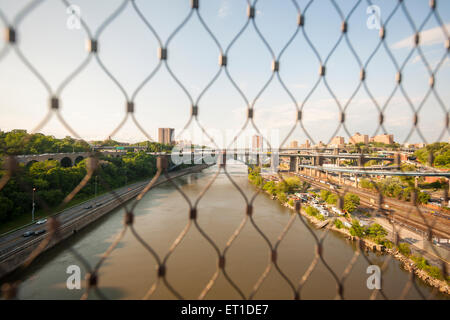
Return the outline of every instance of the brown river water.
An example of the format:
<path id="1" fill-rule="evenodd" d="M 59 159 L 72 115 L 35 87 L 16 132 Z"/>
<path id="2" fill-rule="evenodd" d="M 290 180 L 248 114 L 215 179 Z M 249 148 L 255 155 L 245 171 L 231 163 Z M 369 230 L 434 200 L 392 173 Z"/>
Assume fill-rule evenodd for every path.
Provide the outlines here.
<path id="1" fill-rule="evenodd" d="M 40 256 L 26 272 L 16 276 L 23 280 L 19 293 L 20 299 L 79 299 L 85 290 L 66 289 L 67 267 L 71 265 L 80 265 L 83 279 L 86 271 L 81 264 L 67 249 L 71 245 L 93 266 L 108 247 L 122 227 L 124 209 L 114 211 L 59 245 Z M 123 239 L 105 262 L 99 273 L 99 287 L 104 295 L 110 299 L 141 299 L 156 280 L 156 261 L 128 230 Z M 188 203 L 171 184 L 166 183 L 150 191 L 140 202 L 135 211 L 135 228 L 140 235 L 162 258 L 189 220 Z M 196 299 L 215 272 L 217 264 L 217 254 L 193 224 L 184 239 L 169 258 L 167 264 L 167 280 L 185 299 Z M 201 200 L 198 207 L 198 224 L 213 240 L 221 251 L 245 216 L 245 200 L 222 171 Z M 226 269 L 229 276 L 247 297 L 267 266 L 270 255 L 268 245 L 248 220 L 245 226 L 226 254 Z M 278 248 L 278 266 L 296 286 L 313 260 L 316 249 L 314 239 L 307 227 L 297 218 Z M 293 212 L 261 193 L 256 198 L 254 204 L 254 221 L 274 245 Z M 323 244 L 323 257 L 338 276 L 342 274 L 357 249 L 354 244 L 336 232 L 329 232 Z M 320 260 L 300 293 L 302 299 L 333 299 L 336 295 L 336 281 Z M 368 262 L 360 255 L 344 285 L 344 297 L 348 299 L 366 299 L 373 293 L 366 286 Z M 273 267 L 269 274 L 255 295 L 254 299 L 293 299 L 293 293 L 289 285 Z M 401 269 L 399 262 L 391 258 L 387 270 L 382 273 L 382 288 L 389 299 L 397 299 L 408 280 L 409 273 Z M 192 174 L 176 179 L 176 183 L 193 201 L 219 169 L 215 166 L 196 174 Z M 206 298 L 211 299 L 240 299 L 239 295 L 221 273 Z M 228 171 L 247 196 L 251 196 L 256 191 L 255 187 L 248 183 L 246 167 L 227 164 Z M 174 299 L 174 295 L 161 282 L 151 298 L 155 299 Z M 365 253 L 376 264 L 381 265 L 388 256 L 372 253 Z M 416 286 L 427 298 L 432 289 L 422 282 L 416 279 Z M 406 297 L 413 300 L 421 297 L 413 286 Z M 325 232 L 311 227 L 318 237 Z M 96 295 L 92 293 L 91 298 L 96 299 Z"/>

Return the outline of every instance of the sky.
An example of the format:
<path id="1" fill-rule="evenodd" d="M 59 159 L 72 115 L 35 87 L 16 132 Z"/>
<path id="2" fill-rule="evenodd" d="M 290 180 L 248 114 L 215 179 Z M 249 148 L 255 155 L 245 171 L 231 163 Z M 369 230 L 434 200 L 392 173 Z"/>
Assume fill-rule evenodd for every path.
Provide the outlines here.
<path id="1" fill-rule="evenodd" d="M 254 102 L 254 123 L 274 146 L 293 140 L 304 142 L 307 132 L 314 142 L 328 142 L 335 134 L 346 137 L 357 132 L 371 136 L 377 132 L 379 111 L 363 87 L 348 101 L 359 85 L 360 65 L 344 37 L 331 56 L 326 60 L 341 35 L 341 18 L 331 1 L 296 1 L 305 16 L 304 31 L 326 65 L 326 81 L 343 109 L 347 104 L 345 123 L 348 132 L 339 127 L 340 119 L 339 107 L 322 80 L 310 96 L 309 94 L 319 78 L 319 61 L 301 30 L 297 30 L 297 11 L 291 0 L 258 0 L 256 6 L 255 28 L 251 22 L 237 40 L 229 45 L 247 21 L 247 0 L 200 0 L 199 14 L 216 38 L 223 51 L 227 51 L 229 73 L 249 102 Z M 61 94 L 61 115 L 80 137 L 86 140 L 106 139 L 124 118 L 126 102 L 144 80 L 158 65 L 158 41 L 134 9 L 131 1 L 126 1 L 126 8 L 101 33 L 98 39 L 100 60 L 124 88 L 126 96 L 101 68 L 95 58 L 91 59 L 85 69 L 66 86 Z M 193 121 L 185 132 L 180 132 L 189 120 L 191 104 L 220 70 L 218 60 L 221 50 L 205 29 L 197 15 L 193 15 L 168 44 L 168 67 L 189 92 L 190 97 L 183 91 L 163 64 L 135 97 L 135 117 L 144 130 L 155 140 L 158 127 L 173 127 L 177 138 L 200 143 L 206 141 L 197 124 Z M 443 60 L 435 79 L 435 87 L 438 97 L 433 94 L 422 104 L 429 88 L 429 74 L 417 50 L 413 51 L 402 73 L 402 81 L 407 97 L 398 88 L 384 110 L 384 128 L 400 143 L 448 141 L 449 137 L 445 129 L 445 112 L 450 106 L 450 60 L 444 43 L 450 32 L 450 1 L 438 1 L 438 11 L 446 29 L 447 37 L 433 15 L 423 26 L 420 42 L 422 52 L 432 70 Z M 67 76 L 83 62 L 87 55 L 85 45 L 87 34 L 83 28 L 75 29 L 61 0 L 45 0 L 20 22 L 17 33 L 21 52 L 43 76 L 54 93 Z M 15 50 L 9 50 L 0 61 L 0 130 L 22 129 L 33 130 L 47 114 L 49 95 L 44 86 L 19 58 Z M 222 69 L 217 79 L 198 101 L 200 123 L 219 146 L 226 146 L 243 126 L 247 116 L 247 104 Z M 190 12 L 190 0 L 135 0 L 136 5 L 164 43 Z M 347 0 L 337 2 L 346 17 L 358 2 L 348 21 L 348 38 L 363 65 L 379 43 L 379 30 L 368 27 L 368 1 Z M 395 87 L 396 68 L 386 50 L 382 45 L 367 65 L 366 82 L 371 94 L 382 109 Z M 386 45 L 400 66 L 413 50 L 413 30 L 401 7 L 390 19 L 386 28 Z M 119 0 L 72 0 L 93 35 L 102 24 L 124 1 Z M 302 111 L 304 129 L 298 125 L 286 139 L 295 122 L 298 109 L 276 75 L 259 97 L 258 93 L 271 77 L 272 55 L 258 34 L 258 29 L 277 58 L 290 39 L 295 36 L 280 57 L 280 77 Z M 421 26 L 430 11 L 428 1 L 405 0 L 405 5 L 416 27 Z M 123 126 L 111 139 L 132 142 L 147 139 L 129 117 Z M 30 1 L 20 0 L 0 0 L 0 10 L 9 24 L 17 14 Z M 39 132 L 59 137 L 72 134 L 54 117 Z M 382 22 L 387 19 L 397 2 L 388 0 L 372 0 L 379 7 Z M 418 126 L 422 134 L 410 133 L 415 114 L 407 100 L 417 109 L 421 105 Z M 254 131 L 249 123 L 242 136 L 251 137 Z M 2 39 L 0 53 L 6 45 Z"/>

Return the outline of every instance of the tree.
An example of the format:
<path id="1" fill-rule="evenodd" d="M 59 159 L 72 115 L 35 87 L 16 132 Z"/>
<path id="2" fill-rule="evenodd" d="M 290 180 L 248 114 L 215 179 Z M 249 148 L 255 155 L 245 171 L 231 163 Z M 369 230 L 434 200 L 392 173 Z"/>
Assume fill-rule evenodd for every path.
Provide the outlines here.
<path id="1" fill-rule="evenodd" d="M 408 244 L 406 243 L 399 243 L 398 245 L 398 249 L 400 253 L 406 256 L 409 256 L 411 254 L 411 250 Z"/>
<path id="2" fill-rule="evenodd" d="M 415 155 L 418 161 L 424 164 L 433 165 L 444 168 L 450 168 L 450 144 L 443 142 L 435 142 L 437 143 L 430 144 L 423 148 L 415 151 Z M 434 159 L 433 163 L 429 163 L 430 158 L 430 154 L 432 154 Z"/>
<path id="3" fill-rule="evenodd" d="M 336 219 L 334 223 L 337 228 L 340 229 L 344 227 L 344 226 L 341 220 L 337 219 Z"/>
<path id="4" fill-rule="evenodd" d="M 425 192 L 419 192 L 418 197 L 417 199 L 418 203 L 424 204 L 428 203 L 428 202 L 430 198 L 430 194 L 429 194 Z"/>
<path id="5" fill-rule="evenodd" d="M 326 201 L 329 196 L 331 193 L 330 191 L 323 189 L 322 189 L 320 193 L 320 196 L 323 201 Z"/>
<path id="6" fill-rule="evenodd" d="M 326 200 L 327 203 L 332 205 L 336 205 L 338 200 L 338 196 L 336 194 L 330 193 L 332 194 L 329 194 Z"/>
<path id="7" fill-rule="evenodd" d="M 56 160 L 48 160 L 41 162 L 36 162 L 29 166 L 20 165 L 21 174 L 11 177 L 6 185 L 0 191 L 0 221 L 3 222 L 12 220 L 22 215 L 29 214 L 31 209 L 31 191 L 22 189 L 24 185 L 36 188 L 36 196 L 52 208 L 56 208 L 69 193 L 80 183 L 87 173 L 86 160 L 82 160 L 76 166 L 65 168 Z M 96 173 L 103 182 L 108 186 L 106 190 L 102 183 L 97 183 L 98 191 L 101 192 L 123 186 L 125 182 L 129 183 L 153 176 L 156 171 L 156 157 L 143 153 L 128 153 L 125 157 L 117 158 L 106 156 L 100 156 L 100 166 Z M 86 185 L 75 195 L 75 200 L 94 196 L 95 181 L 91 178 Z M 36 201 L 37 210 L 42 209 L 41 202 Z M 41 135 L 36 138 L 41 139 L 46 136 Z M 0 134 L 0 138 L 6 135 Z M 0 172 L 0 176 L 4 173 Z"/>
<path id="8" fill-rule="evenodd" d="M 350 233 L 352 236 L 356 236 L 362 238 L 364 235 L 364 229 L 360 224 L 358 220 L 354 219 L 352 222 L 352 225 L 350 229 Z"/>
<path id="9" fill-rule="evenodd" d="M 360 187 L 362 188 L 369 189 L 374 189 L 375 187 L 375 185 L 368 179 L 361 179 L 360 183 Z"/>
<path id="10" fill-rule="evenodd" d="M 263 189 L 264 190 L 268 192 L 273 195 L 275 195 L 277 191 L 276 185 L 274 181 L 268 181 L 264 184 Z"/>
<path id="11" fill-rule="evenodd" d="M 287 201 L 287 197 L 285 193 L 283 192 L 278 192 L 277 195 L 278 200 L 282 203 L 285 203 Z"/>
<path id="12" fill-rule="evenodd" d="M 359 205 L 360 204 L 360 200 L 359 196 L 356 195 L 351 193 L 347 193 L 344 198 L 344 206 L 343 208 L 346 212 L 351 213 L 355 211 Z"/>
<path id="13" fill-rule="evenodd" d="M 14 204 L 11 200 L 3 196 L 0 196 L 0 221 L 7 221 L 8 219 Z"/>
<path id="14" fill-rule="evenodd" d="M 376 223 L 375 223 L 365 229 L 365 234 L 369 237 L 380 241 L 387 235 L 387 231 L 380 225 Z"/>
<path id="15" fill-rule="evenodd" d="M 319 215 L 319 211 L 315 208 L 311 206 L 307 206 L 305 210 L 306 213 L 311 216 L 317 216 Z"/>

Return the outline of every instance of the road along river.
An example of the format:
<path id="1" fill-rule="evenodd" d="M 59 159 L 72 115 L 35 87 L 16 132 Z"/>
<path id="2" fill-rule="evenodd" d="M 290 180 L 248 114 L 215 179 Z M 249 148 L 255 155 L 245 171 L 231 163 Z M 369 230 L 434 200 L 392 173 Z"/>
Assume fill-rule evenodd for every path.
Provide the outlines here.
<path id="1" fill-rule="evenodd" d="M 86 273 L 82 265 L 67 249 L 71 245 L 92 265 L 96 263 L 122 228 L 124 210 L 116 210 L 90 225 L 69 239 L 41 255 L 25 273 L 12 275 L 8 280 L 23 279 L 18 296 L 22 299 L 79 299 L 85 290 L 67 289 L 66 281 L 69 276 L 66 271 L 70 265 L 80 265 L 83 279 Z M 103 265 L 99 273 L 99 287 L 104 295 L 111 299 L 141 299 L 156 280 L 156 261 L 128 230 L 123 239 Z M 189 220 L 189 206 L 180 193 L 168 182 L 150 191 L 141 201 L 135 211 L 135 229 L 162 259 Z M 167 280 L 185 299 L 196 299 L 215 272 L 217 264 L 217 253 L 195 227 L 191 226 L 185 238 L 167 261 Z M 242 196 L 222 171 L 198 204 L 198 224 L 222 250 L 245 216 L 246 205 Z M 266 241 L 248 221 L 226 254 L 226 269 L 229 276 L 247 297 L 267 266 L 270 254 Z M 309 229 L 297 218 L 278 248 L 278 266 L 296 286 L 313 260 L 316 249 L 314 240 Z M 268 239 L 274 244 L 293 213 L 261 192 L 255 199 L 253 214 L 255 222 Z M 323 258 L 340 278 L 356 250 L 355 244 L 338 234 L 330 231 L 323 245 Z M 302 299 L 333 299 L 336 294 L 336 281 L 320 260 L 300 293 Z M 360 255 L 344 285 L 344 297 L 350 299 L 367 299 L 373 292 L 367 288 L 367 261 Z M 293 293 L 285 279 L 273 268 L 253 298 L 257 299 L 293 299 Z M 391 258 L 387 269 L 382 275 L 382 287 L 389 299 L 399 298 L 410 274 L 401 269 L 399 262 Z M 178 178 L 174 181 L 192 201 L 196 198 L 218 170 L 216 165 L 201 172 Z M 206 298 L 213 299 L 240 299 L 239 295 L 221 273 Z M 227 164 L 229 173 L 247 196 L 251 196 L 256 190 L 254 186 L 248 183 L 246 166 Z M 157 299 L 172 299 L 174 296 L 161 281 L 152 298 Z M 365 254 L 380 266 L 388 256 L 370 252 Z M 430 294 L 431 288 L 416 279 L 417 288 L 426 296 Z M 421 297 L 413 286 L 406 297 L 413 300 Z M 317 236 L 321 236 L 324 230 L 312 230 Z"/>

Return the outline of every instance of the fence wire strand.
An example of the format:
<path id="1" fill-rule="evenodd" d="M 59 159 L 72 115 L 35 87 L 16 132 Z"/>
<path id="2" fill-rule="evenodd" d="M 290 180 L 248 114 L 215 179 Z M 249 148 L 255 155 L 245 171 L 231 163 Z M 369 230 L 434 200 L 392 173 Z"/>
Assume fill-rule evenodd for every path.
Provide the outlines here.
<path id="1" fill-rule="evenodd" d="M 321 83 L 332 98 L 340 120 L 327 143 L 341 130 L 352 140 L 345 116 L 358 93 L 364 91 L 379 116 L 377 126 L 373 134 L 386 133 L 385 114 L 395 95 L 400 92 L 414 117 L 404 143 L 416 132 L 424 143 L 428 143 L 419 126 L 419 115 L 428 99 L 433 96 L 442 112 L 444 126 L 437 141 L 449 134 L 448 106 L 436 89 L 436 77 L 449 57 L 449 33 L 439 13 L 438 6 L 439 1 L 430 1 L 429 10 L 423 21 L 414 21 L 405 1 L 397 1 L 392 11 L 385 15 L 386 19 L 382 21 L 378 42 L 365 61 L 359 56 L 357 47 L 348 34 L 348 29 L 352 27 L 352 18 L 358 7 L 374 5 L 371 0 L 356 0 L 346 14 L 341 8 L 341 1 L 330 0 L 322 1 L 332 8 L 341 21 L 340 34 L 337 39 L 327 39 L 332 45 L 328 52 L 321 52 L 308 32 L 311 6 L 318 1 L 308 0 L 302 8 L 296 0 L 280 1 L 279 6 L 289 6 L 297 15 L 297 26 L 279 51 L 275 51 L 259 27 L 257 7 L 263 0 L 247 1 L 247 18 L 228 44 L 224 45 L 206 23 L 201 8 L 203 1 L 190 0 L 190 8 L 165 40 L 160 35 L 152 20 L 148 18 L 141 8 L 140 1 L 124 0 L 105 19 L 95 31 L 80 17 L 80 23 L 88 42 L 88 50 L 82 61 L 55 87 L 51 86 L 45 76 L 45 70 L 39 70 L 20 45 L 21 27 L 30 14 L 47 1 L 43 0 L 32 0 L 11 19 L 0 6 L 0 22 L 6 30 L 7 37 L 0 48 L 0 70 L 7 56 L 14 54 L 37 80 L 48 95 L 48 101 L 40 103 L 48 106 L 48 110 L 32 132 L 38 132 L 44 128 L 53 116 L 77 139 L 83 140 L 62 115 L 60 111 L 62 94 L 89 65 L 96 63 L 122 96 L 125 111 L 122 119 L 108 137 L 114 137 L 130 118 L 136 127 L 150 141 L 154 141 L 135 116 L 136 100 L 143 88 L 151 85 L 156 75 L 165 69 L 189 101 L 189 105 L 184 107 L 189 117 L 179 136 L 195 123 L 208 138 L 216 149 L 221 149 L 199 120 L 198 115 L 200 103 L 205 95 L 216 83 L 219 77 L 223 74 L 246 106 L 247 117 L 231 141 L 229 149 L 249 127 L 254 129 L 271 150 L 270 140 L 263 135 L 254 118 L 260 98 L 276 81 L 289 98 L 296 113 L 292 121 L 293 125 L 280 144 L 282 149 L 298 128 L 314 145 L 318 142 L 306 128 L 304 121 L 307 106 Z M 93 294 L 102 299 L 108 299 L 99 285 L 100 270 L 127 232 L 151 255 L 156 264 L 156 278 L 146 291 L 142 299 L 151 299 L 159 287 L 165 286 L 177 300 L 184 298 L 175 284 L 170 283 L 167 276 L 170 271 L 169 259 L 189 232 L 198 232 L 214 251 L 217 258 L 217 265 L 199 294 L 198 299 L 206 299 L 221 274 L 241 299 L 253 299 L 271 272 L 277 272 L 290 288 L 293 299 L 301 299 L 302 290 L 319 264 L 323 265 L 336 283 L 336 298 L 345 299 L 345 283 L 360 256 L 370 265 L 375 264 L 368 255 L 364 254 L 364 244 L 359 239 L 354 253 L 341 275 L 337 273 L 327 259 L 323 244 L 334 223 L 334 218 L 319 237 L 301 213 L 301 206 L 298 202 L 294 212 L 274 243 L 255 222 L 259 210 L 254 204 L 262 189 L 258 188 L 248 197 L 228 171 L 224 160 L 219 161 L 217 170 L 195 199 L 191 199 L 177 184 L 169 172 L 167 157 L 159 157 L 156 174 L 133 200 L 127 203 L 100 176 L 100 182 L 120 203 L 120 207 L 123 212 L 123 226 L 110 245 L 94 265 L 89 264 L 86 258 L 73 247 L 68 248 L 74 258 L 82 264 L 87 272 L 86 287 L 81 299 L 87 299 Z M 159 60 L 156 65 L 132 92 L 127 92 L 121 79 L 115 76 L 101 57 L 102 34 L 130 7 L 136 14 L 159 47 Z M 139 202 L 154 186 L 157 180 L 166 178 L 188 204 L 187 222 L 164 255 L 160 255 L 136 230 L 134 212 Z M 212 76 L 195 98 L 170 64 L 171 43 L 192 19 L 197 19 L 219 54 L 220 62 Z M 221 172 L 239 193 L 245 209 L 239 224 L 221 249 L 198 222 L 199 204 L 205 194 L 212 186 Z M 230 51 L 235 51 L 235 44 L 247 32 L 253 32 L 272 59 L 272 72 L 259 89 L 254 97 L 250 97 L 238 83 L 229 68 Z M 268 255 L 267 264 L 250 291 L 246 293 L 228 274 L 227 253 L 246 225 L 254 229 L 266 244 Z M 307 61 L 318 65 L 317 78 L 310 80 L 312 86 L 302 100 L 297 99 L 280 72 L 285 52 L 300 36 L 305 40 L 306 48 L 312 51 L 315 61 Z M 278 263 L 278 249 L 295 223 L 301 223 L 310 232 L 315 248 L 314 258 L 298 281 L 291 279 Z M 359 80 L 346 102 L 339 99 L 328 76 L 329 61 L 341 46 L 346 47 L 360 70 Z M 373 60 L 382 49 L 395 69 L 395 84 L 384 103 L 376 99 L 366 80 L 366 73 Z M 386 34 L 390 29 L 394 16 L 401 12 L 405 16 L 410 28 L 410 34 L 415 37 L 415 44 L 402 61 L 396 59 L 386 40 Z M 429 86 L 424 97 L 418 103 L 414 103 L 403 84 L 402 74 L 415 53 L 423 63 L 429 78 Z M 425 27 L 433 19 L 441 29 L 445 41 L 442 56 L 433 68 L 427 60 L 420 43 L 420 37 Z M 98 153 L 90 152 L 87 174 L 62 202 L 61 207 L 71 201 L 101 169 Z M 22 266 L 22 270 L 28 268 L 49 243 L 59 237 L 60 223 L 55 217 L 48 221 L 50 232 L 36 247 Z M 416 285 L 415 274 L 411 273 L 400 297 L 388 297 L 382 289 L 374 290 L 369 299 L 375 299 L 379 296 L 384 299 L 406 298 L 410 290 L 414 289 L 423 299 L 432 298 L 436 289 L 426 298 Z M 12 177 L 21 175 L 16 155 L 10 154 L 5 160 L 5 173 L 0 180 L 1 191 Z M 418 205 L 408 210 L 404 221 L 412 217 L 420 217 L 430 236 L 437 227 Z M 2 292 L 5 298 L 15 298 L 21 282 L 5 284 Z M 379 198 L 377 211 L 383 213 L 386 202 L 381 192 L 374 183 Z M 344 196 L 352 190 L 345 183 L 342 189 L 335 191 L 341 204 Z M 395 244 L 399 243 L 398 235 L 403 226 L 400 221 L 390 221 L 396 235 Z M 384 272 L 393 258 L 388 254 L 381 268 Z M 49 207 L 44 200 L 37 198 L 38 203 L 49 213 Z M 27 182 L 21 181 L 21 186 L 25 191 L 32 188 Z M 285 181 L 285 175 L 280 171 L 276 174 L 281 181 Z M 70 1 L 60 0 L 66 8 L 72 7 Z M 442 262 L 441 270 L 446 276 L 446 265 Z M 432 247 L 436 256 L 442 258 L 439 252 Z M 369 181 L 374 182 L 369 174 Z"/>

